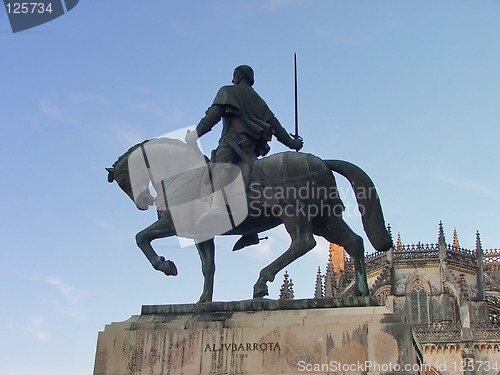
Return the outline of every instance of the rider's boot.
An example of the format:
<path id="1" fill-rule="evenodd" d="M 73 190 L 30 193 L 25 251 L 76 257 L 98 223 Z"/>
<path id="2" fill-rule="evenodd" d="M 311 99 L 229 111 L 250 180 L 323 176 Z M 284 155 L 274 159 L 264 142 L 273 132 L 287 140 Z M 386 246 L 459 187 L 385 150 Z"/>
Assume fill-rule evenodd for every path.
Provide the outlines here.
<path id="1" fill-rule="evenodd" d="M 259 238 L 257 233 L 253 233 L 255 234 L 244 235 L 236 242 L 232 250 L 232 251 L 236 251 L 248 246 L 254 245 L 259 243 Z"/>

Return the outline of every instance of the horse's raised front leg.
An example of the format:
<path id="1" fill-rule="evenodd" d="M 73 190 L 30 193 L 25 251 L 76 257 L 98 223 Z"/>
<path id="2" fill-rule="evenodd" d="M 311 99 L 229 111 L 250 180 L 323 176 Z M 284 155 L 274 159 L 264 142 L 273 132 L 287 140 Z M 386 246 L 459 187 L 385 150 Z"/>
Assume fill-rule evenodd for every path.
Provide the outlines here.
<path id="1" fill-rule="evenodd" d="M 175 229 L 168 218 L 161 218 L 154 223 L 137 234 L 136 239 L 137 244 L 149 261 L 153 267 L 155 269 L 164 273 L 168 276 L 177 276 L 177 269 L 174 263 L 170 260 L 166 260 L 163 256 L 159 256 L 154 250 L 151 245 L 151 242 L 156 239 L 168 237 L 175 235 Z"/>
<path id="2" fill-rule="evenodd" d="M 285 225 L 285 227 L 291 238 L 291 245 L 283 254 L 270 264 L 260 271 L 259 278 L 254 286 L 253 295 L 254 298 L 261 298 L 268 295 L 268 290 L 267 281 L 272 282 L 279 271 L 315 247 L 316 242 L 313 236 L 311 223 L 306 217 L 296 216 L 290 217 L 292 216 L 283 215 L 282 220 Z"/>
<path id="3" fill-rule="evenodd" d="M 215 262 L 214 258 L 215 254 L 215 249 L 214 238 L 203 242 L 196 243 L 196 247 L 198 251 L 201 261 L 204 280 L 203 292 L 199 299 L 198 303 L 207 302 L 212 302 L 213 294 L 214 279 L 215 267 Z"/>

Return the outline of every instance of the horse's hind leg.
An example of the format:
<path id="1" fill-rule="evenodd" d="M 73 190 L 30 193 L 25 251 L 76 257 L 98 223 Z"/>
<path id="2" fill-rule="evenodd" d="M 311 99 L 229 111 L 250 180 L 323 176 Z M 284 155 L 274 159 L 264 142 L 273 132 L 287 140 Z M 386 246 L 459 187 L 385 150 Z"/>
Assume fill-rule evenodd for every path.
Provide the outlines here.
<path id="1" fill-rule="evenodd" d="M 268 295 L 268 288 L 267 283 L 268 281 L 272 282 L 279 271 L 312 249 L 313 249 L 316 244 L 312 231 L 312 223 L 304 217 L 292 216 L 294 217 L 287 216 L 282 218 L 284 224 L 287 231 L 290 235 L 292 241 L 290 247 L 280 256 L 277 259 L 260 271 L 259 278 L 254 286 L 253 298 L 261 298 Z"/>
<path id="2" fill-rule="evenodd" d="M 154 250 L 151 245 L 152 241 L 159 238 L 163 238 L 171 236 L 175 234 L 175 229 L 172 224 L 171 221 L 166 218 L 160 218 L 156 222 L 144 229 L 136 235 L 136 242 L 155 270 L 163 272 L 168 276 L 177 276 L 177 269 L 174 263 L 170 260 L 165 260 L 164 256 L 159 256 Z"/>
<path id="3" fill-rule="evenodd" d="M 198 251 L 201 260 L 202 266 L 202 270 L 204 278 L 204 283 L 203 292 L 199 299 L 198 303 L 207 302 L 211 302 L 213 295 L 214 276 L 215 270 L 215 260 L 214 262 L 215 251 L 214 238 L 203 242 L 196 243 L 196 247 Z"/>
<path id="4" fill-rule="evenodd" d="M 356 293 L 358 295 L 369 296 L 369 291 L 366 274 L 363 239 L 353 231 L 343 219 L 338 217 L 332 217 L 334 218 L 329 218 L 327 223 L 323 222 L 315 227 L 314 233 L 322 236 L 328 241 L 342 246 L 352 258 L 354 262 L 355 275 Z"/>

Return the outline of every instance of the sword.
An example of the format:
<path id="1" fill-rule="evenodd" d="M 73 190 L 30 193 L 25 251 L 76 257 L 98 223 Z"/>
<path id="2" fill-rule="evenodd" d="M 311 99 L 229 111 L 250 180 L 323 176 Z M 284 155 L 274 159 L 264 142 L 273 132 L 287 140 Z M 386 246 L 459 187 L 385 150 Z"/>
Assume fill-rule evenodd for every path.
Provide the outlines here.
<path id="1" fill-rule="evenodd" d="M 299 136 L 298 129 L 298 94 L 297 73 L 297 57 L 295 52 L 294 55 L 294 92 L 295 112 L 295 126 L 294 133 L 292 136 L 293 138 L 302 140 L 303 139 Z M 298 150 L 295 151 L 298 152 Z"/>

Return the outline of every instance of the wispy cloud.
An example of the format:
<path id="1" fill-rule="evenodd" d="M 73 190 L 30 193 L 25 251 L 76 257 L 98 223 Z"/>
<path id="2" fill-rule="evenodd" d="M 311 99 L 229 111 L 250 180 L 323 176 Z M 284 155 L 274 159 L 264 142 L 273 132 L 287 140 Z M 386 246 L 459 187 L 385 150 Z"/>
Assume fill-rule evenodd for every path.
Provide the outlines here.
<path id="1" fill-rule="evenodd" d="M 53 286 L 58 289 L 60 293 L 70 300 L 72 301 L 76 301 L 77 299 L 75 295 L 75 288 L 63 282 L 60 277 L 56 277 L 50 276 L 46 278 L 46 282 L 50 285 Z"/>
<path id="2" fill-rule="evenodd" d="M 33 318 L 24 325 L 24 330 L 28 332 L 39 341 L 48 341 L 48 340 L 50 336 L 48 332 L 43 328 L 45 322 L 43 318 Z"/>
<path id="3" fill-rule="evenodd" d="M 271 242 L 275 241 L 270 241 L 270 242 L 266 242 L 256 245 L 254 249 L 252 249 L 252 255 L 256 257 L 257 258 L 263 259 L 267 259 L 271 258 L 272 254 L 272 246 Z"/>
<path id="4" fill-rule="evenodd" d="M 144 136 L 137 131 L 129 128 L 123 127 L 117 127 L 115 131 L 117 137 L 123 141 L 128 145 L 133 145 L 143 141 L 147 138 Z"/>
<path id="5" fill-rule="evenodd" d="M 136 86 L 135 89 L 139 95 L 137 94 L 138 100 L 130 105 L 130 110 L 136 112 L 140 112 L 151 115 L 165 121 L 179 121 L 184 117 L 175 104 L 176 99 L 162 95 L 160 95 L 150 88 L 145 86 Z"/>
<path id="6" fill-rule="evenodd" d="M 55 300 L 50 303 L 53 309 L 57 312 L 67 317 L 80 320 L 85 318 L 81 304 L 82 292 L 75 287 L 67 283 L 57 276 L 49 276 L 43 279 L 47 284 L 57 289 L 60 294 L 64 297 L 64 300 Z"/>
<path id="7" fill-rule="evenodd" d="M 39 108 L 42 114 L 46 116 L 59 121 L 64 119 L 64 114 L 63 107 L 57 94 L 53 93 L 50 93 L 39 99 Z"/>
<path id="8" fill-rule="evenodd" d="M 269 10 L 275 10 L 291 6 L 295 6 L 305 2 L 304 0 L 265 0 L 263 4 L 263 8 Z"/>
<path id="9" fill-rule="evenodd" d="M 90 92 L 75 91 L 70 93 L 69 96 L 70 101 L 74 103 L 91 103 L 103 105 L 107 105 L 111 102 L 105 97 L 101 95 L 96 93 Z"/>
<path id="10" fill-rule="evenodd" d="M 31 275 L 21 275 L 19 276 L 45 286 L 56 292 L 56 294 L 50 292 L 46 289 L 39 294 L 39 299 L 44 309 L 48 306 L 50 310 L 68 318 L 73 319 L 81 320 L 86 318 L 85 311 L 85 307 L 81 304 L 85 297 L 85 291 L 78 288 L 63 280 L 63 277 L 51 275 L 47 276 L 37 274 Z M 41 328 L 43 324 L 43 319 L 36 319 L 31 322 L 30 330 L 33 334 L 38 333 L 40 338 L 44 337 L 44 332 Z"/>
<path id="11" fill-rule="evenodd" d="M 484 196 L 492 197 L 497 200 L 500 198 L 498 191 L 483 183 L 469 179 L 448 175 L 442 172 L 436 172 L 436 178 L 440 181 L 459 189 L 467 190 L 474 193 Z"/>
<path id="12" fill-rule="evenodd" d="M 320 237 L 315 237 L 317 244 L 311 251 L 312 253 L 320 259 L 325 261 L 328 259 L 329 245 L 330 245 L 327 241 Z"/>
<path id="13" fill-rule="evenodd" d="M 88 111 L 89 106 L 100 106 L 107 105 L 110 103 L 108 99 L 96 93 L 88 92 L 75 91 L 64 93 L 59 93 L 51 91 L 39 98 L 38 103 L 38 107 L 41 114 L 55 121 L 69 123 L 77 123 L 77 118 L 76 113 Z"/>
<path id="14" fill-rule="evenodd" d="M 143 112 L 149 113 L 164 119 L 168 119 L 170 116 L 170 114 L 162 108 L 159 104 L 149 101 L 145 101 L 143 102 L 139 102 L 132 105 L 131 108 L 132 111 Z"/>

